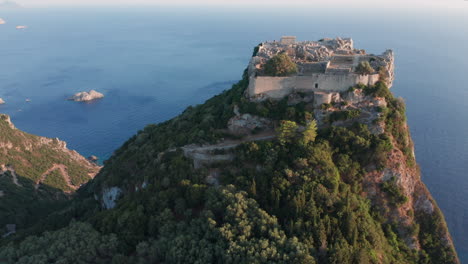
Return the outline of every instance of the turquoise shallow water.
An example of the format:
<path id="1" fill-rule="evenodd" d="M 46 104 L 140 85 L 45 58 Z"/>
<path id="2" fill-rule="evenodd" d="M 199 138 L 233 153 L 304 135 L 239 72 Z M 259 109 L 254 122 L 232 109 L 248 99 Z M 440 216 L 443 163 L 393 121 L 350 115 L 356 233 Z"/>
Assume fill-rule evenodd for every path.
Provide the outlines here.
<path id="1" fill-rule="evenodd" d="M 0 96 L 8 103 L 0 107 L 0 112 L 10 114 L 17 127 L 28 132 L 49 137 L 58 137 L 68 142 L 69 147 L 85 155 L 96 155 L 105 159 L 128 138 L 147 124 L 166 120 L 178 114 L 188 105 L 200 103 L 223 90 L 239 79 L 249 60 L 253 47 L 261 41 L 277 39 L 282 35 L 295 35 L 302 40 L 336 36 L 351 37 L 355 40 L 355 46 L 377 54 L 391 47 L 396 53 L 396 80 L 392 89 L 395 94 L 404 98 L 407 103 L 408 121 L 416 147 L 416 156 L 422 170 L 423 178 L 445 215 L 462 261 L 468 261 L 468 145 L 468 57 L 463 52 L 468 41 L 468 16 L 461 11 L 450 13 L 410 13 L 399 11 L 376 12 L 372 10 L 349 11 L 339 10 L 287 9 L 266 11 L 179 9 L 28 9 L 0 12 L 0 17 L 8 22 L 0 27 Z M 66 97 L 77 91 L 95 89 L 105 94 L 105 99 L 88 104 L 65 101 Z M 16 30 L 15 25 L 28 25 L 27 30 Z"/>

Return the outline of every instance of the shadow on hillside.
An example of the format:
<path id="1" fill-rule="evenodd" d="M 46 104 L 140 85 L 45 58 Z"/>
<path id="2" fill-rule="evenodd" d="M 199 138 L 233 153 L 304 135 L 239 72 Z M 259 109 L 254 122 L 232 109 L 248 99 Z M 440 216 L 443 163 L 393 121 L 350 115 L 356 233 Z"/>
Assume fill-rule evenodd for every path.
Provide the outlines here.
<path id="1" fill-rule="evenodd" d="M 18 184 L 13 183 L 13 178 L 10 172 L 5 172 L 0 178 L 0 241 L 10 239 L 11 235 L 3 239 L 4 234 L 8 232 L 6 225 L 15 225 L 17 232 L 37 224 L 48 217 L 52 213 L 60 210 L 70 203 L 72 195 L 65 193 L 59 189 L 43 184 L 36 190 L 34 182 L 30 179 L 17 175 Z"/>

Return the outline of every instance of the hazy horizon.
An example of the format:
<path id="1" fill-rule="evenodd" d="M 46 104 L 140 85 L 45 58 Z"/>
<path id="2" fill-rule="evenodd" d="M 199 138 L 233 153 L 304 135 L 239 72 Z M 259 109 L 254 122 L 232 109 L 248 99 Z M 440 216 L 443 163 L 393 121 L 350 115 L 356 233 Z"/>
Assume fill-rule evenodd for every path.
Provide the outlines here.
<path id="1" fill-rule="evenodd" d="M 327 2 L 310 0 L 290 0 L 286 2 L 283 0 L 238 0 L 234 1 L 222 0 L 202 0 L 194 2 L 193 0 L 174 0 L 170 1 L 166 0 L 79 0 L 16 0 L 10 2 L 15 2 L 25 7 L 43 7 L 66 6 L 146 6 L 150 5 L 157 6 L 197 6 L 201 7 L 214 6 L 259 7 L 294 7 L 301 6 L 323 8 L 335 8 L 342 7 L 358 9 L 365 8 L 392 8 L 405 9 L 409 8 L 414 9 L 437 9 L 441 8 L 459 10 L 468 10 L 468 0 L 415 0 L 410 2 L 406 0 L 385 0 L 377 2 L 370 0 L 356 0 L 352 1 L 340 0 L 332 0 Z"/>

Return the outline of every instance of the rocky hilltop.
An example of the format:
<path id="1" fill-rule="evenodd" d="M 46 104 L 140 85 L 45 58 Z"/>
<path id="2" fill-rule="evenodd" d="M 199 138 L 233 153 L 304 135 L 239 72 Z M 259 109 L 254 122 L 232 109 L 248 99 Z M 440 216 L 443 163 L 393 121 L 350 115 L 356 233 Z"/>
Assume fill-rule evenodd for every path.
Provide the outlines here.
<path id="1" fill-rule="evenodd" d="M 69 199 L 69 195 L 96 175 L 100 168 L 80 155 L 75 151 L 68 149 L 65 142 L 59 140 L 32 135 L 16 129 L 8 116 L 0 113 L 0 227 L 2 228 L 7 224 L 17 225 L 18 229 L 31 225 L 35 220 L 30 218 L 33 214 L 38 216 L 43 215 L 55 208 L 52 204 Z M 48 204 L 53 206 L 48 209 Z"/>
<path id="2" fill-rule="evenodd" d="M 269 41 L 259 44 L 256 48 L 248 67 L 249 81 L 248 93 L 250 98 L 261 101 L 270 98 L 279 99 L 293 92 L 327 92 L 331 91 L 340 92 L 346 91 L 349 87 L 359 84 L 364 84 L 370 86 L 374 85 L 379 81 L 384 82 L 390 89 L 394 79 L 394 56 L 392 50 L 387 50 L 380 55 L 367 54 L 365 50 L 354 48 L 354 41 L 350 38 L 323 39 L 316 41 L 296 41 L 296 37 L 282 37 L 280 41 Z M 283 60 L 283 67 L 273 63 Z"/>
<path id="3" fill-rule="evenodd" d="M 67 244 L 68 248 L 76 248 L 71 241 L 83 241 L 87 252 L 100 252 L 84 256 L 78 251 L 68 251 L 66 255 L 50 251 L 49 261 L 68 261 L 150 263 L 459 263 L 453 244 L 442 214 L 421 179 L 414 155 L 413 146 L 406 121 L 404 101 L 393 96 L 383 75 L 373 84 L 357 84 L 340 91 L 292 90 L 282 96 L 263 96 L 259 93 L 252 97 L 249 91 L 251 76 L 246 69 L 241 81 L 228 90 L 198 106 L 189 107 L 180 115 L 163 123 L 146 127 L 117 150 L 94 179 L 78 191 L 79 195 L 66 214 L 58 212 L 50 219 L 78 219 L 68 225 L 45 225 L 29 234 L 39 234 L 45 230 L 57 230 L 24 240 L 20 245 L 10 244 L 0 251 L 0 259 L 11 263 L 23 260 L 23 256 L 38 258 L 45 253 L 36 249 Z M 274 69 L 289 70 L 297 67 L 292 59 L 282 55 L 265 61 Z M 286 38 L 284 45 L 293 45 L 292 38 Z"/>

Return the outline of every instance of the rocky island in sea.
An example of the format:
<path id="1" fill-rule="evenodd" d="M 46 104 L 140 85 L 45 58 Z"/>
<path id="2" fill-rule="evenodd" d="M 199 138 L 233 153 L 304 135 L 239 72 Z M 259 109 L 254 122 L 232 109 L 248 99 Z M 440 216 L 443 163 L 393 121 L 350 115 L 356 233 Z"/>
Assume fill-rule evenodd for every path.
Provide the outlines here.
<path id="1" fill-rule="evenodd" d="M 5 104 L 5 102 L 1 97 L 0 99 L 0 105 L 3 104 Z"/>
<path id="2" fill-rule="evenodd" d="M 1 18 L 0 19 L 0 25 L 5 24 L 6 24 L 6 21 Z"/>
<path id="3" fill-rule="evenodd" d="M 90 90 L 89 92 L 83 91 L 85 92 L 80 92 L 73 95 L 72 97 L 68 98 L 68 100 L 79 102 L 85 102 L 94 100 L 104 98 L 104 95 L 94 90 Z"/>
<path id="4" fill-rule="evenodd" d="M 249 263 L 337 263 L 420 264 L 459 263 L 444 217 L 422 180 L 414 154 L 414 148 L 406 120 L 404 100 L 395 97 L 390 90 L 394 80 L 393 53 L 390 49 L 377 56 L 355 48 L 352 39 L 342 38 L 300 42 L 290 36 L 277 41 L 264 42 L 256 47 L 250 62 L 240 81 L 231 88 L 197 106 L 191 106 L 174 118 L 159 124 L 148 125 L 117 149 L 95 178 L 80 188 L 75 199 L 26 232 L 9 236 L 11 243 L 0 249 L 0 263 L 39 262 L 46 254 L 48 262 L 75 263 Z M 67 251 L 53 250 L 67 244 Z"/>

